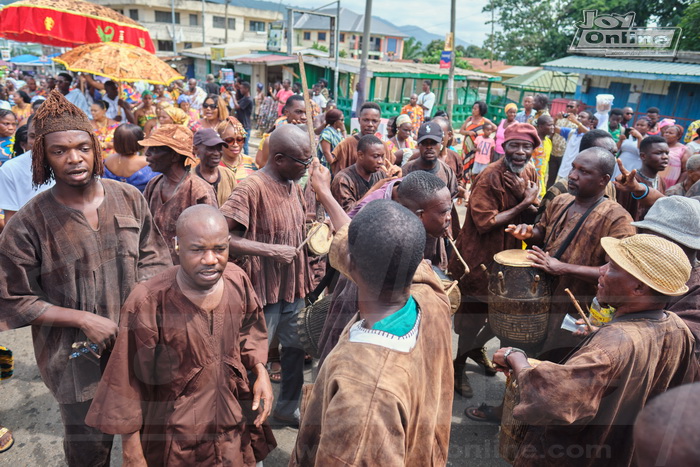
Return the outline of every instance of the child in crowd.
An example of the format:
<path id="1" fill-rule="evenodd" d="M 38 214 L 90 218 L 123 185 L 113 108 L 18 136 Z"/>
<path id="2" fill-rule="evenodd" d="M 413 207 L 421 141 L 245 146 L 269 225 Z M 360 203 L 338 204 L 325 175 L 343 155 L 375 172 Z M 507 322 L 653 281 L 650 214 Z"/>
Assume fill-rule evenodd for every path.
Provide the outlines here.
<path id="1" fill-rule="evenodd" d="M 495 126 L 489 122 L 483 124 L 483 134 L 476 137 L 475 142 L 476 149 L 474 166 L 472 168 L 472 174 L 475 175 L 479 173 L 490 163 L 495 145 L 495 140 L 490 136 L 495 130 Z"/>

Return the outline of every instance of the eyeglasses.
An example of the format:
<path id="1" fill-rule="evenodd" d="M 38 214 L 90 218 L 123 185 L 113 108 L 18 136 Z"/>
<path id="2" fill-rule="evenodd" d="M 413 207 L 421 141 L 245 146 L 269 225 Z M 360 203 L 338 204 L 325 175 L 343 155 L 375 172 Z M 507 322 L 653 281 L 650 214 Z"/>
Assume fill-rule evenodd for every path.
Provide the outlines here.
<path id="1" fill-rule="evenodd" d="M 301 160 L 286 154 L 282 153 L 277 153 L 280 155 L 287 157 L 304 166 L 304 167 L 308 167 L 312 162 L 314 158 L 310 158 L 306 160 Z"/>
<path id="2" fill-rule="evenodd" d="M 202 104 L 202 108 L 209 109 L 216 109 L 217 107 L 217 105 L 213 104 Z"/>
<path id="3" fill-rule="evenodd" d="M 230 145 L 234 143 L 234 142 L 240 145 L 244 143 L 245 142 L 245 138 L 241 137 L 238 137 L 236 138 L 231 137 L 229 138 L 224 139 L 225 142 Z"/>
<path id="4" fill-rule="evenodd" d="M 568 105 L 565 107 L 570 108 L 575 108 L 575 106 L 573 105 Z"/>

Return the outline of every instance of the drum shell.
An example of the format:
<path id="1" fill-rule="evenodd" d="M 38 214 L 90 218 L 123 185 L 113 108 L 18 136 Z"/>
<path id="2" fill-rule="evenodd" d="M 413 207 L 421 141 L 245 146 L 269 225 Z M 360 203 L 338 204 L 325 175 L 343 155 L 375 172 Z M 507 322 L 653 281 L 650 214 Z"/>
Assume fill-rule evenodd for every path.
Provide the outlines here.
<path id="1" fill-rule="evenodd" d="M 551 301 L 552 287 L 551 277 L 533 267 L 520 267 L 504 265 L 494 261 L 489 278 L 489 309 L 488 313 L 490 326 L 497 337 L 516 344 L 536 344 L 542 342 L 546 336 Z"/>
<path id="2" fill-rule="evenodd" d="M 513 411 L 515 407 L 520 401 L 520 394 L 517 382 L 512 375 L 508 375 L 507 378 L 499 436 L 499 455 L 505 460 L 511 464 L 515 461 L 518 451 L 524 440 L 528 425 L 518 420 L 513 417 Z M 528 363 L 535 368 L 541 362 L 534 359 L 528 359 Z"/>

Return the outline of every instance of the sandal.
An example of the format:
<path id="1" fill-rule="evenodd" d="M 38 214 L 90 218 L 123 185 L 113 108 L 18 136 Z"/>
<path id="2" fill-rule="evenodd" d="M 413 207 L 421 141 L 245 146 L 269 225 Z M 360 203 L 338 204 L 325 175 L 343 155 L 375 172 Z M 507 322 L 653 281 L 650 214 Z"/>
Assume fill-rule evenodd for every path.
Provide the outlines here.
<path id="1" fill-rule="evenodd" d="M 273 369 L 271 363 L 268 367 L 268 372 L 271 383 L 281 383 L 282 375 L 280 366 L 278 369 Z"/>
<path id="2" fill-rule="evenodd" d="M 0 427 L 0 453 L 4 452 L 8 450 L 12 447 L 14 443 L 14 439 L 10 430 L 4 427 Z"/>
<path id="3" fill-rule="evenodd" d="M 496 415 L 495 411 L 496 407 L 490 406 L 484 403 L 483 402 L 480 406 L 476 407 L 469 407 L 465 409 L 465 415 L 470 419 L 475 421 L 493 423 L 501 423 L 501 416 Z M 480 417 L 479 413 L 484 414 Z"/>
<path id="4" fill-rule="evenodd" d="M 304 360 L 304 364 L 307 365 L 312 364 L 313 362 L 313 358 L 311 355 L 307 354 L 305 354 Z"/>

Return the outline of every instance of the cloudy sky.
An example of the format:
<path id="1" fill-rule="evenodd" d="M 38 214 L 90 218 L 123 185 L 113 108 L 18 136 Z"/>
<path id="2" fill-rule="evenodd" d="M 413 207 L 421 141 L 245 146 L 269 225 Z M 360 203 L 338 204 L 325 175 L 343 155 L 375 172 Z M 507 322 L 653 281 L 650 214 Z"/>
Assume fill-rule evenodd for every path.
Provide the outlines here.
<path id="1" fill-rule="evenodd" d="M 443 35 L 450 30 L 450 0 L 373 0 L 373 15 L 381 17 L 397 25 L 417 25 L 432 33 Z M 490 14 L 482 13 L 483 6 L 488 3 L 488 0 L 475 0 L 467 2 L 460 0 L 456 1 L 456 36 L 465 41 L 478 45 L 482 44 L 490 30 L 490 25 L 486 24 L 490 18 Z M 364 13 L 365 3 L 361 1 L 351 3 L 341 0 L 341 6 L 359 13 Z M 307 0 L 303 2 L 304 7 L 311 9 L 327 4 L 330 0 Z"/>

